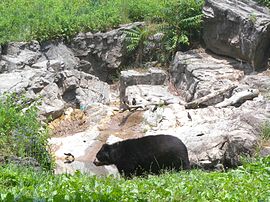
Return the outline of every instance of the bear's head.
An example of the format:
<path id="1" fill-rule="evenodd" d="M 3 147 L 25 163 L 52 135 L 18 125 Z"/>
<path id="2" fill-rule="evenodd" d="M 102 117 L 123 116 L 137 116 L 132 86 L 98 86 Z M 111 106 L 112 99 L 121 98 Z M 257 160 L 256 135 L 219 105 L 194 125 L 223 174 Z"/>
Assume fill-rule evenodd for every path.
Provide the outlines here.
<path id="1" fill-rule="evenodd" d="M 96 158 L 93 163 L 97 166 L 110 165 L 114 163 L 111 160 L 111 155 L 110 157 L 111 150 L 110 145 L 106 144 L 104 144 L 96 155 Z"/>

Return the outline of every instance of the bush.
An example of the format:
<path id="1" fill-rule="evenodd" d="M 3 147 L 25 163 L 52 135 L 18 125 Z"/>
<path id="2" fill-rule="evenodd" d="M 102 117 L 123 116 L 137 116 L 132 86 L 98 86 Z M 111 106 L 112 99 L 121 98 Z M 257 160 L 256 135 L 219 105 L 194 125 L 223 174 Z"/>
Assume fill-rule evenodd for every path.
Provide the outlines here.
<path id="1" fill-rule="evenodd" d="M 202 16 L 202 8 L 204 1 L 202 0 L 173 0 L 169 1 L 164 1 L 163 5 L 158 12 L 148 12 L 154 14 L 153 16 L 146 18 L 145 15 L 138 13 L 149 7 L 139 8 L 140 4 L 135 4 L 132 11 L 137 11 L 136 16 L 142 16 L 144 20 L 145 18 L 150 20 L 143 28 L 135 28 L 126 32 L 127 34 L 126 40 L 128 45 L 127 46 L 128 51 L 137 51 L 137 59 L 140 58 L 138 63 L 142 63 L 143 49 L 145 47 L 149 44 L 149 36 L 159 32 L 163 33 L 162 39 L 157 43 L 161 43 L 154 54 L 158 55 L 153 58 L 158 58 L 159 62 L 163 63 L 167 63 L 171 60 L 175 53 L 177 51 L 182 49 L 191 47 L 193 42 L 198 42 L 200 39 Z"/>
<path id="2" fill-rule="evenodd" d="M 270 0 L 254 0 L 257 1 L 260 5 L 265 6 L 269 8 L 270 8 Z"/>
<path id="3" fill-rule="evenodd" d="M 33 100 L 31 101 L 24 96 L 20 96 L 15 93 L 10 94 L 6 92 L 0 99 L 0 145 L 1 143 L 0 152 L 0 156 L 5 157 L 31 157 L 37 160 L 41 166 L 47 169 L 52 169 L 52 159 L 48 151 L 48 144 L 47 140 L 49 136 L 48 130 L 42 126 L 40 121 L 38 119 L 37 108 L 38 104 L 38 100 Z"/>
<path id="4" fill-rule="evenodd" d="M 164 36 L 163 41 L 164 46 L 165 60 L 170 60 L 177 50 L 184 46 L 189 46 L 191 42 L 198 41 L 200 38 L 201 27 L 202 17 L 202 9 L 204 1 L 202 0 L 175 0 L 174 4 L 166 4 L 162 17 L 163 19 L 162 31 L 164 32 Z"/>

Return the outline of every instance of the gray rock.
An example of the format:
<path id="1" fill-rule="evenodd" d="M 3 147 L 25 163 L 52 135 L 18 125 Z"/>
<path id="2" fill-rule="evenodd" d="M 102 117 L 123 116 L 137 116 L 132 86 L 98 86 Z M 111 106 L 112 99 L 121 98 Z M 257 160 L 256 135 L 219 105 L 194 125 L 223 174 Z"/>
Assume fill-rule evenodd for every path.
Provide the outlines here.
<path id="1" fill-rule="evenodd" d="M 270 154 L 270 147 L 268 146 L 263 146 L 261 150 L 260 151 L 260 156 L 265 157 L 269 156 Z"/>
<path id="2" fill-rule="evenodd" d="M 108 104 L 109 102 L 109 97 L 110 91 L 109 86 L 108 84 L 101 81 L 96 77 L 86 73 L 75 70 L 73 71 L 63 71 L 58 74 L 55 81 L 56 82 L 63 93 L 62 95 L 64 100 L 74 103 L 84 108 L 93 103 L 99 103 Z"/>
<path id="3" fill-rule="evenodd" d="M 38 62 L 43 62 L 47 60 L 55 60 L 59 61 L 64 64 L 65 69 L 71 70 L 77 67 L 79 63 L 79 59 L 76 57 L 75 56 L 70 48 L 69 48 L 62 42 L 54 41 L 56 42 L 50 42 L 42 44 L 41 48 L 42 52 L 43 53 L 42 58 L 39 59 Z"/>
<path id="4" fill-rule="evenodd" d="M 120 100 L 121 100 L 125 97 L 126 93 L 126 89 L 128 86 L 139 85 L 164 85 L 166 81 L 167 77 L 167 75 L 165 71 L 154 68 L 151 68 L 147 71 L 149 72 L 140 72 L 133 70 L 123 71 L 121 72 L 120 81 Z"/>
<path id="5" fill-rule="evenodd" d="M 2 63 L 0 67 L 2 66 L 2 71 L 10 72 L 17 69 L 23 69 L 30 66 L 35 63 L 41 57 L 41 53 L 39 52 L 40 48 L 39 43 L 36 41 L 33 41 L 29 42 L 14 42 L 8 43 L 3 51 L 1 58 L 2 59 L 1 63 Z"/>
<path id="6" fill-rule="evenodd" d="M 0 60 L 0 73 L 7 72 L 8 70 L 8 66 L 6 61 L 2 60 Z"/>
<path id="7" fill-rule="evenodd" d="M 58 72 L 62 70 L 64 70 L 65 66 L 61 61 L 57 60 L 44 60 L 46 61 L 36 63 L 31 66 L 32 68 L 41 69 L 46 69 L 52 71 Z"/>
<path id="8" fill-rule="evenodd" d="M 73 106 L 74 107 L 80 107 L 84 109 L 88 106 L 94 103 L 100 103 L 107 104 L 109 101 L 110 93 L 108 84 L 100 81 L 98 78 L 83 72 L 80 72 L 76 70 L 67 70 L 58 72 L 54 71 L 50 71 L 42 67 L 39 69 L 35 69 L 20 71 L 9 73 L 0 74 L 0 94 L 7 91 L 11 92 L 13 91 L 21 93 L 21 92 L 25 92 L 30 99 L 34 99 L 41 95 L 42 99 L 42 105 L 40 106 L 41 114 L 44 118 L 50 116 L 54 119 L 62 114 L 65 107 Z"/>
<path id="9" fill-rule="evenodd" d="M 4 92 L 8 91 L 12 92 L 13 91 L 17 92 L 21 92 L 29 86 L 31 81 L 36 73 L 37 73 L 36 71 L 26 70 L 22 72 L 20 72 L 4 73 L 0 74 L 0 94 L 2 94 Z"/>
<path id="10" fill-rule="evenodd" d="M 224 165 L 224 167 L 233 167 L 240 164 L 240 156 L 245 155 L 249 156 L 255 153 L 258 141 L 260 140 L 260 128 L 262 124 L 270 118 L 270 112 L 265 110 L 270 101 L 263 98 L 264 97 L 259 97 L 251 101 L 247 101 L 238 108 L 230 107 L 220 109 L 213 107 L 191 110 L 186 110 L 183 106 L 176 104 L 160 107 L 154 112 L 150 110 L 146 111 L 144 115 L 144 130 L 147 130 L 147 135 L 160 134 L 170 134 L 178 137 L 185 143 L 188 149 L 191 163 L 194 165 L 208 169 L 209 166 L 213 168 L 220 163 Z"/>
<path id="11" fill-rule="evenodd" d="M 203 50 L 192 50 L 185 52 L 177 52 L 173 63 L 170 68 L 171 78 L 172 82 L 175 86 L 180 95 L 185 101 L 189 102 L 193 100 L 204 96 L 210 94 L 210 93 L 227 87 L 235 83 L 236 83 L 244 77 L 244 72 L 238 69 L 242 69 L 245 65 L 233 59 L 219 56 L 213 54 L 207 53 Z M 204 103 L 206 105 L 212 105 L 220 102 L 224 99 L 223 95 L 214 98 Z M 226 97 L 230 96 L 232 92 L 227 92 Z"/>
<path id="12" fill-rule="evenodd" d="M 41 116 L 45 117 L 49 117 L 53 119 L 53 120 L 58 117 L 62 115 L 64 111 L 65 106 L 65 102 L 61 99 L 62 95 L 62 93 L 60 89 L 58 87 L 56 83 L 50 83 L 43 88 L 39 94 L 42 98 L 42 103 L 40 107 L 39 108 Z"/>
<path id="13" fill-rule="evenodd" d="M 40 47 L 39 42 L 35 41 L 31 41 L 29 42 L 11 42 L 7 44 L 3 50 L 3 54 L 8 55 L 18 55 L 24 50 L 28 50 L 34 52 L 38 52 L 40 51 Z"/>
<path id="14" fill-rule="evenodd" d="M 175 103 L 179 103 L 180 101 L 179 97 L 174 95 L 170 92 L 169 87 L 164 85 L 131 85 L 133 86 L 128 86 L 126 89 L 126 95 L 129 101 L 129 103 L 133 103 L 132 102 L 133 97 L 136 101 L 136 105 L 144 106 L 151 105 L 162 105 L 166 103 L 171 103 L 169 104 Z"/>
<path id="15" fill-rule="evenodd" d="M 221 0 L 206 0 L 203 10 L 204 16 L 204 30 L 203 37 L 207 48 L 216 53 L 219 54 L 228 56 L 249 62 L 255 70 L 266 68 L 270 50 L 270 13 L 268 9 L 257 6 L 254 1 L 241 0 L 239 1 L 229 0 L 225 1 Z"/>
<path id="16" fill-rule="evenodd" d="M 249 87 L 254 88 L 259 89 L 261 93 L 270 95 L 269 93 L 270 91 L 270 74 L 258 73 L 260 74 L 254 75 L 246 75 L 244 79 L 242 81 L 241 79 L 241 84 L 251 86 Z"/>
<path id="17" fill-rule="evenodd" d="M 117 29 L 112 30 L 104 33 L 99 32 L 97 33 L 90 33 L 92 32 L 78 34 L 71 42 L 71 47 L 76 57 L 80 58 L 79 70 L 81 70 L 94 75 L 98 77 L 103 81 L 112 81 L 111 72 L 115 71 L 120 66 L 127 62 L 126 47 L 125 49 L 124 38 L 125 37 L 124 30 L 130 29 L 136 26 L 140 26 L 144 23 L 137 23 L 124 25 Z"/>

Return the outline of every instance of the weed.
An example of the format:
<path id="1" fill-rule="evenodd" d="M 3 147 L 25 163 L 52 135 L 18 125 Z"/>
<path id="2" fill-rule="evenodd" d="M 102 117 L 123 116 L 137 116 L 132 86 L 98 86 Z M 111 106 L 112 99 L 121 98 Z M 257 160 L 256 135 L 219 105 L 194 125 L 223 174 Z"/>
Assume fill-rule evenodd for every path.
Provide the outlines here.
<path id="1" fill-rule="evenodd" d="M 257 15 L 256 14 L 252 12 L 251 14 L 250 12 L 249 19 L 254 25 L 256 23 L 257 19 Z"/>
<path id="2" fill-rule="evenodd" d="M 261 132 L 261 136 L 263 140 L 268 141 L 270 140 L 270 122 L 268 121 L 266 121 L 262 126 Z"/>
<path id="3" fill-rule="evenodd" d="M 47 149 L 48 148 L 48 144 L 47 140 L 49 136 L 49 132 L 41 123 L 38 119 L 38 111 L 39 99 L 35 100 L 31 100 L 27 98 L 23 95 L 19 95 L 15 93 L 5 93 L 0 99 L 0 141 L 1 145 L 0 150 L 0 156 L 11 157 L 9 156 L 24 157 L 33 157 L 39 162 L 41 166 L 45 168 L 50 169 L 52 165 L 52 160 L 50 155 Z"/>

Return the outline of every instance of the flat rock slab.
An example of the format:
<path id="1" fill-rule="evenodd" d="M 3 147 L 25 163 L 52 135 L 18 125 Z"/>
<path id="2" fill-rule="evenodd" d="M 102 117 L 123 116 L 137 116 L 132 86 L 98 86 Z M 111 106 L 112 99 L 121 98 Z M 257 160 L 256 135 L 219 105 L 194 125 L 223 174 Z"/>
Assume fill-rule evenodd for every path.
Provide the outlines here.
<path id="1" fill-rule="evenodd" d="M 185 52 L 177 52 L 173 63 L 170 68 L 172 82 L 175 86 L 179 93 L 186 102 L 189 102 L 193 100 L 207 95 L 215 91 L 226 88 L 231 85 L 236 84 L 244 77 L 244 72 L 239 69 L 243 69 L 243 64 L 233 59 L 224 57 L 217 56 L 217 55 L 205 52 L 202 48 L 198 50 L 193 50 Z M 212 105 L 222 101 L 224 98 L 223 96 L 219 96 L 203 104 L 208 105 Z M 228 96 L 233 92 L 228 92 L 227 95 Z"/>
<path id="2" fill-rule="evenodd" d="M 160 85 L 134 85 L 132 86 L 128 86 L 126 89 L 126 95 L 128 98 L 130 103 L 132 103 L 133 97 L 136 101 L 136 105 L 141 105 L 143 106 L 153 104 L 159 104 L 161 105 L 165 103 L 177 103 L 181 102 L 179 97 L 174 95 L 169 91 L 169 87 L 168 86 Z"/>
<path id="3" fill-rule="evenodd" d="M 267 8 L 259 7 L 254 1 L 240 0 L 206 0 L 203 8 L 204 18 L 204 24 L 203 22 L 204 29 L 203 38 L 207 48 L 217 54 L 224 55 L 240 59 L 249 63 L 256 70 L 260 70 L 266 68 L 268 59 L 270 55 L 270 13 Z"/>
<path id="4" fill-rule="evenodd" d="M 128 86 L 141 85 L 164 85 L 166 81 L 167 77 L 167 75 L 165 71 L 160 69 L 155 68 L 151 68 L 147 71 L 143 71 L 141 72 L 133 70 L 122 71 L 121 73 L 120 80 L 120 88 L 119 86 L 120 92 L 120 100 L 124 100 L 123 99 L 126 95 L 126 89 Z"/>

